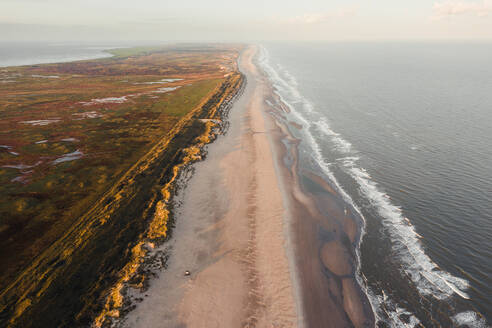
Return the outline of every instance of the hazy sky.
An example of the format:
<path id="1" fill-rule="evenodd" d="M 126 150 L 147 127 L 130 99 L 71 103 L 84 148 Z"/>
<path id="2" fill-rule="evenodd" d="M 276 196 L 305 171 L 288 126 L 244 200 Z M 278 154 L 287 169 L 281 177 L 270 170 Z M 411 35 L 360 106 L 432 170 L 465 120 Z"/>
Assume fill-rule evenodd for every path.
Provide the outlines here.
<path id="1" fill-rule="evenodd" d="M 30 0 L 0 0 L 0 40 L 166 40 L 197 41 L 312 40 L 373 40 L 390 39 L 394 40 L 421 39 L 492 39 L 492 0 L 406 0 L 257 0 L 228 1 L 222 0 Z"/>

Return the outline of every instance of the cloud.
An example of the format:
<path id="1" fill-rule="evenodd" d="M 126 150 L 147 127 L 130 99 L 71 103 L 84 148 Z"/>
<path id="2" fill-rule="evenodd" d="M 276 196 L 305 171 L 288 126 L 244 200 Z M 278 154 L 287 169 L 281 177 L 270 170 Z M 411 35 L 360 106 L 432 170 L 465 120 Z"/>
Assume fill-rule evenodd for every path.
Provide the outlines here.
<path id="1" fill-rule="evenodd" d="M 355 16 L 358 10 L 358 7 L 344 7 L 333 11 L 321 13 L 305 13 L 307 14 L 281 19 L 276 20 L 284 23 L 295 24 L 317 24 L 325 22 L 339 18 Z"/>
<path id="2" fill-rule="evenodd" d="M 434 3 L 433 10 L 433 14 L 432 18 L 437 19 L 456 16 L 469 15 L 480 17 L 485 17 L 492 13 L 492 0 L 484 0 L 482 1 L 446 1 Z"/>

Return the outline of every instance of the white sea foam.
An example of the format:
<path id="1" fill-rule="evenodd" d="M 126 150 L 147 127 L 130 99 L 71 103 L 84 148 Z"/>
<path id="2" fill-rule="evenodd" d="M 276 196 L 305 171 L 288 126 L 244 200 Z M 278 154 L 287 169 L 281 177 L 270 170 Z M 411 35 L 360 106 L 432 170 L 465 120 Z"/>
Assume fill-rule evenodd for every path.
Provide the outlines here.
<path id="1" fill-rule="evenodd" d="M 298 83 L 294 76 L 289 73 L 281 64 L 277 65 L 279 69 L 286 78 L 288 80 L 287 82 L 292 86 L 297 87 L 298 85 Z"/>
<path id="2" fill-rule="evenodd" d="M 485 319 L 481 317 L 478 316 L 476 312 L 470 311 L 465 311 L 467 312 L 463 312 L 459 313 L 452 317 L 453 320 L 456 325 L 460 327 L 482 328 L 486 328 L 488 327 Z"/>
<path id="3" fill-rule="evenodd" d="M 262 67 L 267 74 L 277 90 L 284 91 L 284 94 L 289 97 L 291 102 L 296 103 L 300 102 L 303 98 L 297 88 L 296 88 L 289 84 L 283 79 L 279 75 L 276 70 L 271 67 L 268 62 L 268 55 L 265 48 L 261 48 L 261 52 L 259 61 Z M 284 101 L 286 105 L 290 105 L 289 102 Z"/>
<path id="4" fill-rule="evenodd" d="M 358 167 L 355 161 L 351 160 L 347 160 L 343 163 L 347 170 L 358 184 L 362 193 L 371 203 L 379 214 L 393 241 L 392 246 L 404 264 L 403 269 L 411 278 L 416 285 L 422 295 L 434 296 L 439 299 L 445 299 L 456 293 L 458 295 L 464 298 L 469 298 L 465 291 L 468 287 L 468 282 L 461 278 L 455 277 L 447 272 L 440 269 L 425 252 L 423 248 L 419 237 L 409 219 L 405 217 L 401 209 L 393 204 L 387 194 L 380 190 L 376 182 L 373 181 L 365 169 Z"/>
<path id="5" fill-rule="evenodd" d="M 414 328 L 418 326 L 420 322 L 418 318 L 406 309 L 396 304 L 384 293 L 384 291 L 382 295 L 375 295 L 370 291 L 368 291 L 368 295 L 374 308 L 377 308 L 375 313 L 376 319 L 381 320 L 380 318 L 383 317 L 388 318 L 383 321 L 391 327 L 404 328 Z"/>
<path id="6" fill-rule="evenodd" d="M 317 165 L 320 171 L 324 173 L 332 183 L 337 191 L 342 197 L 346 203 L 350 205 L 363 221 L 361 229 L 361 237 L 356 248 L 356 255 L 359 260 L 357 263 L 357 273 L 356 278 L 358 283 L 362 289 L 369 297 L 369 301 L 376 319 L 378 321 L 377 307 L 377 303 L 373 301 L 369 291 L 363 281 L 360 272 L 360 245 L 362 237 L 365 233 L 365 219 L 362 213 L 349 194 L 341 186 L 330 169 L 330 163 L 324 159 L 320 146 L 316 141 L 311 131 L 312 124 L 297 111 L 294 106 L 284 99 L 283 94 L 277 90 L 283 86 L 286 90 L 291 89 L 292 95 L 297 98 L 297 102 L 305 100 L 295 88 L 288 85 L 269 64 L 268 55 L 266 49 L 262 46 L 261 53 L 259 62 L 263 70 L 267 73 L 274 88 L 274 92 L 278 95 L 280 101 L 290 109 L 290 113 L 296 119 L 301 122 L 305 129 L 303 129 L 304 139 L 308 141 L 307 144 L 311 149 L 311 156 L 314 162 L 313 164 Z"/>
<path id="7" fill-rule="evenodd" d="M 352 150 L 352 144 L 344 139 L 337 133 L 332 130 L 329 125 L 327 121 L 323 116 L 319 121 L 317 121 L 314 123 L 319 132 L 331 138 L 332 142 L 334 143 L 336 148 L 339 152 L 346 153 L 350 153 Z"/>
<path id="8" fill-rule="evenodd" d="M 267 50 L 263 47 L 259 48 L 261 52 L 259 62 L 262 68 L 267 74 L 274 88 L 275 93 L 283 104 L 289 108 L 292 116 L 304 126 L 303 133 L 307 140 L 307 145 L 313 149 L 312 157 L 315 163 L 321 170 L 331 181 L 335 186 L 337 190 L 347 203 L 349 203 L 360 215 L 363 218 L 362 214 L 352 199 L 339 184 L 329 167 L 330 163 L 325 160 L 320 147 L 311 132 L 312 127 L 315 122 L 312 123 L 297 111 L 293 105 L 286 98 L 293 98 L 293 103 L 304 103 L 303 109 L 310 106 L 305 106 L 306 103 L 311 104 L 308 100 L 303 97 L 295 86 L 290 85 L 283 79 L 279 75 L 269 62 Z"/>
<path id="9" fill-rule="evenodd" d="M 339 134 L 331 129 L 326 119 L 317 113 L 310 102 L 301 95 L 297 88 L 297 81 L 284 68 L 279 69 L 286 78 L 285 79 L 270 65 L 266 49 L 262 47 L 259 63 L 270 79 L 276 93 L 284 104 L 290 109 L 293 116 L 304 124 L 307 128 L 303 130 L 305 142 L 312 150 L 311 156 L 324 174 L 328 177 L 345 200 L 364 218 L 357 206 L 341 186 L 330 169 L 330 162 L 326 160 L 318 143 L 311 132 L 312 126 L 319 132 L 329 137 L 334 144 L 337 151 L 344 153 L 345 157 L 336 160 L 342 161 L 347 172 L 357 183 L 362 193 L 370 202 L 378 212 L 393 241 L 393 247 L 397 252 L 406 272 L 411 278 L 422 295 L 434 296 L 438 299 L 446 299 L 455 294 L 465 298 L 469 298 L 465 291 L 469 285 L 465 279 L 456 277 L 438 267 L 425 252 L 419 239 L 420 239 L 409 219 L 404 217 L 401 209 L 393 204 L 389 196 L 380 190 L 377 184 L 364 169 L 358 166 L 359 157 L 346 155 L 355 153 L 353 146 Z M 418 319 L 407 311 L 395 305 L 393 314 L 387 313 L 394 322 L 395 327 L 414 327 L 419 323 Z M 368 291 L 368 294 L 376 316 L 382 303 Z M 402 313 L 411 319 L 409 324 L 398 319 Z M 305 113 L 300 113 L 293 104 L 300 104 Z M 358 277 L 359 283 L 363 286 L 360 276 Z"/>

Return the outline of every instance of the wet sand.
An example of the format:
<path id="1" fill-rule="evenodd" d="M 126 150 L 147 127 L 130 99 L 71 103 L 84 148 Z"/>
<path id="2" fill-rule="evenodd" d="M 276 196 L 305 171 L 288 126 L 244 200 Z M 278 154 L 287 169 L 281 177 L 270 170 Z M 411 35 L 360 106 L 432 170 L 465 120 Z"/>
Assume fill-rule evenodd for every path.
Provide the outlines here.
<path id="1" fill-rule="evenodd" d="M 246 75 L 247 85 L 243 94 L 234 105 L 229 115 L 230 127 L 227 134 L 218 138 L 208 149 L 207 159 L 194 165 L 194 173 L 182 194 L 178 195 L 179 206 L 173 236 L 160 250 L 169 254 L 166 268 L 151 282 L 144 298 L 124 320 L 122 325 L 128 327 L 371 327 L 375 322 L 368 300 L 356 280 L 357 264 L 356 249 L 361 233 L 357 216 L 343 201 L 330 185 L 313 173 L 302 170 L 297 162 L 297 146 L 299 141 L 289 133 L 289 122 L 284 120 L 285 106 L 275 106 L 269 101 L 275 98 L 268 80 L 257 68 L 254 62 L 257 47 L 249 47 L 242 53 L 239 68 Z M 190 276 L 183 274 L 189 269 Z"/>
<path id="2" fill-rule="evenodd" d="M 270 131 L 273 149 L 276 157 L 277 171 L 281 176 L 280 180 L 285 202 L 286 214 L 293 253 L 293 272 L 298 292 L 298 298 L 303 316 L 304 327 L 373 327 L 375 320 L 372 307 L 359 281 L 357 250 L 361 236 L 363 224 L 362 219 L 355 209 L 348 205 L 334 187 L 315 172 L 311 172 L 298 161 L 299 144 L 302 140 L 295 138 L 293 131 L 303 129 L 302 125 L 293 125 L 285 115 L 291 111 L 271 89 L 265 109 L 278 129 Z"/>

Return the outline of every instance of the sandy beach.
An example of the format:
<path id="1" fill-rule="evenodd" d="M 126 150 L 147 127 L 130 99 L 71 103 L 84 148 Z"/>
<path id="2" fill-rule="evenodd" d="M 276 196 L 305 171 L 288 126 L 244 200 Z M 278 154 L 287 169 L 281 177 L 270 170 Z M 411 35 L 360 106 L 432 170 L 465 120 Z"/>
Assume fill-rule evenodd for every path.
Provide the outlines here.
<path id="1" fill-rule="evenodd" d="M 306 192 L 299 180 L 296 150 L 297 140 L 290 135 L 286 125 L 281 119 L 283 108 L 271 105 L 274 95 L 268 80 L 254 63 L 258 48 L 252 46 L 244 50 L 239 61 L 239 68 L 247 79 L 247 85 L 242 96 L 235 103 L 229 116 L 230 126 L 227 134 L 217 139 L 208 149 L 207 159 L 194 165 L 193 174 L 184 190 L 177 197 L 178 207 L 173 238 L 160 249 L 170 255 L 166 267 L 156 279 L 152 279 L 144 297 L 122 322 L 122 326 L 129 327 L 369 327 L 374 320 L 369 305 L 356 280 L 355 248 L 360 234 L 354 215 L 345 208 L 340 198 L 323 180 L 308 172 L 302 172 L 302 179 L 308 179 L 324 192 L 315 194 Z M 286 166 L 284 159 L 288 156 L 292 162 Z"/>
<path id="2" fill-rule="evenodd" d="M 257 48 L 249 48 L 243 52 L 239 67 L 247 78 L 247 85 L 243 95 L 234 105 L 229 117 L 230 125 L 228 133 L 209 146 L 207 159 L 195 165 L 193 175 L 180 198 L 181 205 L 176 217 L 176 225 L 173 239 L 166 247 L 170 254 L 168 266 L 157 279 L 153 280 L 145 298 L 128 316 L 125 325 L 134 327 L 297 327 L 300 320 L 288 261 L 284 222 L 285 210 L 277 176 L 268 133 L 269 128 L 264 118 L 263 108 L 265 93 L 269 90 L 252 61 Z M 190 276 L 183 275 L 186 270 L 190 271 Z"/>

